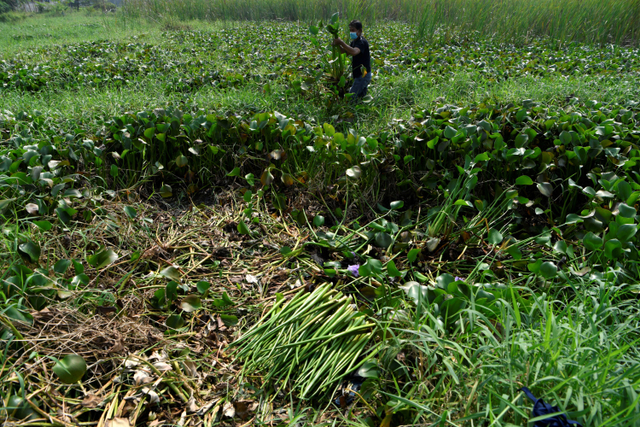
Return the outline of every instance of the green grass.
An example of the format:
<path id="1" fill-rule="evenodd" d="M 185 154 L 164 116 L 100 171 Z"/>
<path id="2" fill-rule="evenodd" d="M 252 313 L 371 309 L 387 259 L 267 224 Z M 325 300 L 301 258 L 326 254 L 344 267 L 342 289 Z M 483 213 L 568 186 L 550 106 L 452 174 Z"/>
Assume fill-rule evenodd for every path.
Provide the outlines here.
<path id="1" fill-rule="evenodd" d="M 623 42 L 636 31 L 633 26 L 609 33 L 623 17 L 634 23 L 631 2 L 599 3 L 609 23 L 588 27 L 596 2 L 565 2 L 562 16 L 553 3 L 514 2 L 507 22 L 502 2 L 425 2 L 437 12 L 429 16 L 413 3 L 376 2 L 344 11 L 342 21 L 357 15 L 376 23 L 365 27 L 375 63 L 371 102 L 352 107 L 331 93 L 317 66 L 328 50 L 313 48 L 305 21 L 327 15 L 335 5 L 264 0 L 239 8 L 221 3 L 129 3 L 129 13 L 29 17 L 0 25 L 0 308 L 0 418 L 32 416 L 31 425 L 55 426 L 59 406 L 83 425 L 128 416 L 134 425 L 147 425 L 154 419 L 173 425 L 184 419 L 209 425 L 370 425 L 509 426 L 527 424 L 532 404 L 517 390 L 524 385 L 586 426 L 640 426 L 640 365 L 637 296 L 640 276 L 638 242 L 639 81 L 637 49 L 631 46 L 582 44 L 573 40 Z M 298 391 L 314 395 L 313 383 L 331 391 L 344 359 L 315 369 L 322 359 L 305 338 L 323 336 L 313 316 L 336 319 L 330 310 L 287 319 L 286 337 L 273 332 L 267 313 L 275 301 L 328 284 L 355 306 L 341 308 L 372 325 L 366 351 L 379 350 L 360 372 L 367 377 L 350 405 L 336 395 L 304 401 Z M 89 364 L 81 384 L 66 384 L 51 368 L 70 352 L 82 355 Z M 244 22 L 235 20 L 277 18 L 304 22 Z M 478 28 L 507 28 L 503 34 L 475 34 Z M 239 353 L 227 345 L 248 331 Z M 159 401 L 139 383 L 148 376 Z M 410 25 L 385 18 L 409 19 L 407 12 L 419 17 Z M 438 34 L 432 38 L 420 32 L 435 26 Z M 284 351 L 279 341 L 301 351 Z M 332 351 L 324 339 L 318 350 Z"/>

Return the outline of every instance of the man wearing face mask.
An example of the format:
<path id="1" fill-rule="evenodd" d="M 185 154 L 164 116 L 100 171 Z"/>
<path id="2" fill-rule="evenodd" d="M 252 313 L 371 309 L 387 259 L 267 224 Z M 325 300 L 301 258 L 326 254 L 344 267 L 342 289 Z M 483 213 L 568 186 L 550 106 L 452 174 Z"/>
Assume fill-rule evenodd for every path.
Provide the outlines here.
<path id="1" fill-rule="evenodd" d="M 351 42 L 348 46 L 344 41 L 339 38 L 334 39 L 333 45 L 341 48 L 342 52 L 352 56 L 352 66 L 354 82 L 349 92 L 353 94 L 353 97 L 357 100 L 367 95 L 367 88 L 371 80 L 371 65 L 369 45 L 367 41 L 362 35 L 362 23 L 357 20 L 352 20 L 349 25 Z"/>

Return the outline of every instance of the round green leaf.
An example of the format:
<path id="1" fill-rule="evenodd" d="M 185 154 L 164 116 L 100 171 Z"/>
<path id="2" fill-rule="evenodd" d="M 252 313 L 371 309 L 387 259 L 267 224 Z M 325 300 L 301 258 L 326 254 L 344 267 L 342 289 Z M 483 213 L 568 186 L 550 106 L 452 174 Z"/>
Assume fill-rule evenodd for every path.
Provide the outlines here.
<path id="1" fill-rule="evenodd" d="M 199 293 L 204 294 L 210 287 L 210 283 L 207 281 L 199 281 L 196 285 L 198 292 L 201 292 Z"/>
<path id="2" fill-rule="evenodd" d="M 223 322 L 226 326 L 233 326 L 237 324 L 238 323 L 238 319 L 235 315 L 230 315 L 220 314 L 220 317 Z"/>
<path id="3" fill-rule="evenodd" d="M 17 395 L 11 395 L 8 400 L 6 409 L 10 417 L 11 418 L 24 420 L 25 419 L 34 419 L 38 417 L 36 413 L 25 399 Z"/>
<path id="4" fill-rule="evenodd" d="M 21 253 L 29 257 L 32 262 L 36 263 L 40 259 L 41 251 L 40 246 L 30 240 L 25 243 L 19 244 L 18 248 Z"/>
<path id="5" fill-rule="evenodd" d="M 325 220 L 324 216 L 320 215 L 316 215 L 313 220 L 313 222 L 314 226 L 319 227 L 323 225 L 325 221 Z"/>
<path id="6" fill-rule="evenodd" d="M 53 368 L 54 372 L 63 383 L 68 384 L 73 384 L 78 382 L 86 372 L 87 368 L 86 363 L 82 357 L 74 354 L 69 354 L 62 359 L 57 361 Z"/>
<path id="7" fill-rule="evenodd" d="M 43 221 L 33 221 L 33 222 L 37 227 L 43 231 L 47 231 L 51 230 L 52 226 L 52 223 L 46 220 L 41 220 Z"/>
<path id="8" fill-rule="evenodd" d="M 583 239 L 583 243 L 585 247 L 589 250 L 593 250 L 602 249 L 603 239 L 596 235 L 592 232 L 588 232 L 584 237 Z"/>
<path id="9" fill-rule="evenodd" d="M 550 262 L 543 262 L 540 267 L 539 272 L 544 278 L 549 279 L 550 279 L 556 276 L 557 272 L 557 267 L 554 263 Z"/>
<path id="10" fill-rule="evenodd" d="M 417 258 L 421 250 L 416 248 L 410 250 L 407 257 L 408 262 L 413 263 Z"/>
<path id="11" fill-rule="evenodd" d="M 61 274 L 65 274 L 67 270 L 71 264 L 71 260 L 59 260 L 54 266 L 53 268 L 55 273 Z"/>
<path id="12" fill-rule="evenodd" d="M 499 244 L 502 242 L 503 238 L 502 234 L 497 230 L 496 229 L 492 229 L 489 231 L 489 235 L 488 240 L 490 244 L 495 245 Z"/>
<path id="13" fill-rule="evenodd" d="M 124 209 L 125 212 L 127 216 L 128 216 L 132 219 L 133 219 L 137 216 L 137 212 L 136 209 L 130 206 L 125 206 Z"/>
<path id="14" fill-rule="evenodd" d="M 526 176 L 522 175 L 524 176 L 519 176 L 516 180 L 516 185 L 531 185 L 533 184 L 533 180 L 530 177 Z"/>
<path id="15" fill-rule="evenodd" d="M 393 238 L 387 233 L 383 232 L 379 232 L 375 234 L 375 242 L 378 247 L 384 248 L 388 248 L 393 242 Z"/>
<path id="16" fill-rule="evenodd" d="M 622 242 L 626 242 L 632 239 L 637 233 L 638 229 L 636 224 L 624 224 L 619 227 L 618 231 L 616 236 L 618 240 Z"/>
<path id="17" fill-rule="evenodd" d="M 637 213 L 636 209 L 624 203 L 621 203 L 618 207 L 619 212 L 622 217 L 629 218 L 634 218 Z"/>
<path id="18" fill-rule="evenodd" d="M 377 363 L 373 360 L 369 360 L 362 365 L 358 370 L 358 375 L 363 378 L 379 378 L 379 367 Z"/>
<path id="19" fill-rule="evenodd" d="M 393 201 L 395 202 L 391 202 L 390 207 L 393 210 L 397 209 L 401 209 L 404 205 L 404 202 L 402 201 Z"/>
<path id="20" fill-rule="evenodd" d="M 240 221 L 237 226 L 237 230 L 240 234 L 249 235 L 250 235 L 250 231 L 248 227 L 244 221 Z"/>
<path id="21" fill-rule="evenodd" d="M 387 264 L 387 272 L 390 277 L 397 277 L 402 276 L 400 272 L 397 268 L 393 260 L 390 260 Z"/>
<path id="22" fill-rule="evenodd" d="M 178 329 L 183 327 L 185 323 L 184 319 L 179 315 L 174 314 L 168 317 L 165 322 L 166 326 L 172 329 Z"/>
<path id="23" fill-rule="evenodd" d="M 615 260 L 619 259 L 622 255 L 622 243 L 617 239 L 611 239 L 605 243 L 604 251 L 607 258 L 611 260 Z"/>

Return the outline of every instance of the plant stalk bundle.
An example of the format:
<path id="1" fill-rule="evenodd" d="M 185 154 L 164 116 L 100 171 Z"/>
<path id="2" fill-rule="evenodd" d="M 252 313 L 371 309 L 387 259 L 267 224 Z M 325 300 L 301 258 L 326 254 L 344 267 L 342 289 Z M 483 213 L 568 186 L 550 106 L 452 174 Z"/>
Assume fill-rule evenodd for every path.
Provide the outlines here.
<path id="1" fill-rule="evenodd" d="M 283 298 L 278 300 L 264 317 L 246 333 L 231 345 L 237 347 L 236 358 L 244 362 L 243 372 L 263 372 L 265 382 L 277 382 L 282 388 L 291 381 L 291 391 L 296 391 L 302 399 L 307 399 L 324 394 L 336 386 L 343 377 L 361 365 L 378 351 L 378 345 L 370 349 L 364 358 L 365 349 L 375 334 L 376 323 L 369 323 L 351 304 L 351 298 L 338 291 L 331 289 L 330 284 L 324 284 L 311 293 L 302 290 L 286 304 Z"/>

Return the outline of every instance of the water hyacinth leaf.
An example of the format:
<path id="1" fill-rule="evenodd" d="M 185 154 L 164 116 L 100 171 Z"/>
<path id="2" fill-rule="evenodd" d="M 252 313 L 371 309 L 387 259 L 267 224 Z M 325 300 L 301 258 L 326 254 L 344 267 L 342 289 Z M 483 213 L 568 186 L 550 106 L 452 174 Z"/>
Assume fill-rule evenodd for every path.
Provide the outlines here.
<path id="1" fill-rule="evenodd" d="M 171 281 L 166 285 L 165 290 L 165 297 L 166 301 L 171 302 L 177 300 L 178 296 L 178 288 L 179 284 L 175 281 Z"/>
<path id="2" fill-rule="evenodd" d="M 450 274 L 446 273 L 441 275 L 436 278 L 436 283 L 439 288 L 446 290 L 451 283 L 455 282 L 455 277 Z"/>
<path id="3" fill-rule="evenodd" d="M 549 279 L 553 278 L 556 276 L 557 272 L 557 267 L 554 263 L 550 262 L 544 262 L 540 265 L 539 272 L 544 278 Z"/>
<path id="4" fill-rule="evenodd" d="M 177 166 L 181 168 L 184 167 L 188 165 L 188 158 L 185 156 L 181 154 L 176 158 L 175 162 Z"/>
<path id="5" fill-rule="evenodd" d="M 537 187 L 541 194 L 542 194 L 547 197 L 551 197 L 553 193 L 553 188 L 551 184 L 547 182 L 543 183 L 538 183 Z"/>
<path id="6" fill-rule="evenodd" d="M 70 266 L 71 265 L 71 261 L 67 259 L 62 259 L 64 260 L 60 260 L 55 263 L 53 269 L 55 273 L 59 274 L 64 275 Z"/>
<path id="7" fill-rule="evenodd" d="M 387 272 L 390 277 L 400 277 L 401 273 L 397 268 L 393 260 L 390 260 L 387 264 Z"/>
<path id="8" fill-rule="evenodd" d="M 182 317 L 182 316 L 175 314 L 173 314 L 167 318 L 165 322 L 166 326 L 172 329 L 176 330 L 181 328 L 185 325 L 185 321 Z"/>
<path id="9" fill-rule="evenodd" d="M 220 314 L 220 318 L 226 326 L 233 326 L 237 325 L 238 321 L 238 317 L 234 315 Z"/>
<path id="10" fill-rule="evenodd" d="M 174 281 L 180 281 L 181 277 L 181 275 L 178 269 L 172 266 L 170 266 L 165 268 L 159 272 L 160 275 Z"/>
<path id="11" fill-rule="evenodd" d="M 414 248 L 415 249 L 410 250 L 407 256 L 407 258 L 408 262 L 413 263 L 417 258 L 421 251 L 420 249 Z"/>
<path id="12" fill-rule="evenodd" d="M 6 408 L 4 408 L 8 414 L 11 419 L 25 420 L 29 420 L 36 419 L 39 415 L 32 409 L 30 405 L 23 397 L 16 395 L 11 395 L 7 401 Z"/>
<path id="13" fill-rule="evenodd" d="M 389 234 L 385 232 L 379 232 L 375 234 L 375 244 L 379 247 L 384 248 L 388 248 L 394 242 L 392 236 Z"/>
<path id="14" fill-rule="evenodd" d="M 237 231 L 241 234 L 246 235 L 250 235 L 250 231 L 247 225 L 244 221 L 240 221 L 237 226 Z"/>
<path id="15" fill-rule="evenodd" d="M 116 261 L 119 257 L 113 250 L 109 249 L 105 249 L 87 258 L 87 262 L 96 269 L 100 269 L 105 267 L 111 264 Z"/>
<path id="16" fill-rule="evenodd" d="M 489 243 L 493 245 L 497 245 L 501 243 L 503 239 L 502 235 L 499 231 L 495 229 L 491 229 L 489 232 L 489 235 L 488 239 Z"/>
<path id="17" fill-rule="evenodd" d="M 39 245 L 30 240 L 26 242 L 19 245 L 18 249 L 21 254 L 25 255 L 34 263 L 38 262 L 41 255 L 41 249 Z"/>
<path id="18" fill-rule="evenodd" d="M 71 221 L 73 215 L 74 215 L 78 212 L 74 209 L 70 208 L 56 208 L 55 212 L 62 223 L 67 224 Z"/>
<path id="19" fill-rule="evenodd" d="M 240 168 L 238 167 L 234 167 L 231 172 L 228 173 L 227 176 L 232 177 L 239 176 L 240 174 Z"/>
<path id="20" fill-rule="evenodd" d="M 407 296 L 413 300 L 416 304 L 423 303 L 427 300 L 427 296 L 429 288 L 425 285 L 421 285 L 419 282 L 413 281 L 409 281 L 404 285 L 398 287 L 405 292 Z"/>
<path id="21" fill-rule="evenodd" d="M 516 245 L 512 245 L 507 248 L 507 253 L 512 256 L 513 259 L 517 261 L 521 259 L 522 257 L 522 253 L 520 249 Z"/>
<path id="22" fill-rule="evenodd" d="M 119 170 L 117 166 L 118 165 L 112 164 L 110 168 L 110 175 L 114 178 L 118 177 L 119 173 Z"/>
<path id="23" fill-rule="evenodd" d="M 617 239 L 611 239 L 605 243 L 604 249 L 605 255 L 608 259 L 613 260 L 617 260 L 621 258 L 622 254 L 622 243 Z"/>
<path id="24" fill-rule="evenodd" d="M 52 223 L 46 220 L 41 220 L 43 221 L 33 221 L 33 222 L 40 230 L 45 231 L 49 231 L 53 227 Z"/>
<path id="25" fill-rule="evenodd" d="M 53 368 L 54 373 L 57 375 L 61 382 L 68 384 L 74 384 L 78 382 L 86 372 L 87 368 L 85 360 L 80 356 L 73 354 L 69 354 L 62 359 L 57 361 Z"/>
<path id="26" fill-rule="evenodd" d="M 202 304 L 200 300 L 200 298 L 195 295 L 189 295 L 184 298 L 181 303 L 181 308 L 186 312 L 192 312 L 198 310 L 202 308 Z"/>
<path id="27" fill-rule="evenodd" d="M 360 377 L 365 378 L 379 378 L 380 369 L 376 362 L 372 360 L 368 360 L 358 369 L 357 373 Z"/>
<path id="28" fill-rule="evenodd" d="M 169 198 L 173 195 L 171 186 L 167 184 L 163 184 L 160 189 L 159 191 L 161 196 L 164 198 Z"/>
<path id="29" fill-rule="evenodd" d="M 589 250 L 597 250 L 602 248 L 603 243 L 603 239 L 592 232 L 588 232 L 584 237 L 583 239 L 583 243 L 585 247 Z"/>
<path id="30" fill-rule="evenodd" d="M 260 180 L 263 186 L 267 186 L 271 184 L 274 180 L 275 179 L 273 175 L 269 169 L 265 169 L 267 170 L 264 170 L 260 178 Z"/>
<path id="31" fill-rule="evenodd" d="M 618 205 L 619 214 L 623 217 L 626 218 L 633 218 L 636 216 L 637 212 L 635 208 L 630 206 L 625 203 L 622 203 Z"/>
<path id="32" fill-rule="evenodd" d="M 565 241 L 561 240 L 558 240 L 554 245 L 553 247 L 554 251 L 562 254 L 566 254 L 567 249 L 567 245 Z"/>
<path id="33" fill-rule="evenodd" d="M 534 273 L 538 273 L 540 270 L 543 260 L 541 259 L 539 259 L 532 263 L 527 264 L 527 268 L 530 272 Z"/>
<path id="34" fill-rule="evenodd" d="M 624 224 L 619 227 L 616 237 L 620 242 L 627 242 L 631 240 L 637 233 L 638 229 L 636 224 Z"/>
<path id="35" fill-rule="evenodd" d="M 134 219 L 136 218 L 137 214 L 137 212 L 135 208 L 130 206 L 125 206 L 124 209 L 124 211 L 129 218 Z"/>
<path id="36" fill-rule="evenodd" d="M 324 224 L 325 220 L 324 216 L 320 215 L 316 215 L 313 220 L 313 222 L 314 226 L 319 227 L 320 227 Z"/>
<path id="37" fill-rule="evenodd" d="M 524 175 L 523 176 L 519 176 L 516 180 L 516 185 L 531 185 L 533 184 L 533 180 L 529 177 Z"/>
<path id="38" fill-rule="evenodd" d="M 208 281 L 199 281 L 198 283 L 197 281 L 196 287 L 199 293 L 204 294 L 209 290 L 211 285 L 210 284 Z"/>
<path id="39" fill-rule="evenodd" d="M 395 202 L 391 202 L 390 207 L 393 210 L 401 209 L 404 205 L 404 202 L 402 201 L 393 201 Z"/>

